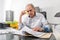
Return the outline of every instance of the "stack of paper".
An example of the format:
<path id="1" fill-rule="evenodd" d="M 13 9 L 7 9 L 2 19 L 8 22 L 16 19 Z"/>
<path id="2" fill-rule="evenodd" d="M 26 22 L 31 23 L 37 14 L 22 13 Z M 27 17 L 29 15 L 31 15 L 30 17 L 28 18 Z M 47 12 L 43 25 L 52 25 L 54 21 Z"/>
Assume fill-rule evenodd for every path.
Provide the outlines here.
<path id="1" fill-rule="evenodd" d="M 33 31 L 33 30 L 25 26 L 25 28 L 24 28 L 26 32 L 36 37 L 39 37 L 45 35 L 47 33 L 39 32 Z"/>
<path id="2" fill-rule="evenodd" d="M 44 32 L 36 32 L 36 31 L 34 31 L 28 27 L 26 26 L 20 30 L 17 30 L 12 28 L 9 28 L 4 30 L 0 30 L 0 34 L 2 34 L 2 33 L 11 33 L 11 34 L 23 35 L 23 36 L 26 36 L 25 32 L 27 32 L 27 33 L 32 35 L 36 37 L 42 37 L 42 38 L 45 37 L 47 35 L 47 36 L 51 34 L 48 33 L 48 35 L 47 35 L 47 33 L 44 33 Z M 45 36 L 44 35 L 45 35 Z M 49 36 L 50 37 L 50 36 Z"/>
<path id="3" fill-rule="evenodd" d="M 25 26 L 25 27 L 20 30 L 10 29 L 12 30 L 12 34 L 24 35 L 26 34 L 24 33 L 22 32 L 26 32 L 34 36 L 39 37 L 46 34 L 46 33 L 33 31 L 33 30 Z"/>
<path id="4" fill-rule="evenodd" d="M 7 33 L 8 33 L 7 30 L 0 30 L 0 34 Z"/>

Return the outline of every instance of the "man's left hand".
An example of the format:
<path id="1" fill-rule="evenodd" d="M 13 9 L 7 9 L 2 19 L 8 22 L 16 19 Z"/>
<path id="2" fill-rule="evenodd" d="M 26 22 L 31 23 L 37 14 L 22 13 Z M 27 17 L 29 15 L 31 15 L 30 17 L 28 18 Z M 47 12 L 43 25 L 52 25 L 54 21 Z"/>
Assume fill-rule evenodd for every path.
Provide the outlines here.
<path id="1" fill-rule="evenodd" d="M 35 27 L 31 30 L 37 31 L 41 31 L 40 32 L 44 30 L 40 27 Z"/>

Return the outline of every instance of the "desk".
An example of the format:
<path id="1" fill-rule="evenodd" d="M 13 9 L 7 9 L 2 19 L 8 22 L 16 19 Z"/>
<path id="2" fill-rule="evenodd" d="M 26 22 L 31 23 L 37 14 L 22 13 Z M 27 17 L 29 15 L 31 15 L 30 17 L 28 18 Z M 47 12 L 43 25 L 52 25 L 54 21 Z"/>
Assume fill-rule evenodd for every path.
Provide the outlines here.
<path id="1" fill-rule="evenodd" d="M 29 36 L 23 36 L 10 34 L 9 33 L 7 34 L 0 34 L 0 40 L 56 40 L 55 36 L 54 35 L 53 33 L 52 36 L 49 38 L 40 38 Z"/>
<path id="2" fill-rule="evenodd" d="M 4 33 L 0 34 L 0 40 L 58 40 L 56 38 L 58 37 L 56 33 L 57 33 L 59 32 L 54 32 L 50 38 L 40 38 L 34 37 L 22 36 L 16 35 L 9 33 Z M 5 30 L 4 28 L 3 30 Z M 59 33 L 58 35 L 60 35 Z M 60 36 L 59 39 L 60 40 Z"/>
<path id="3" fill-rule="evenodd" d="M 27 36 L 22 36 L 16 35 L 12 35 L 12 37 L 10 38 L 6 37 L 9 39 L 6 40 L 56 40 L 54 35 L 52 34 L 53 35 L 49 38 L 40 38 L 29 36 L 31 37 Z M 7 36 L 10 35 L 9 33 Z"/>

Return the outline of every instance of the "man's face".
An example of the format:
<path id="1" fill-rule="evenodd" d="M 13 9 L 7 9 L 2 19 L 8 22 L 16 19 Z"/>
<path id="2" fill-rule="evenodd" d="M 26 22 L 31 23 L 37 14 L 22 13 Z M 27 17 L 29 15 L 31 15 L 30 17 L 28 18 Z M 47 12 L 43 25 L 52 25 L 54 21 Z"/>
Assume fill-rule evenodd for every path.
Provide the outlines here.
<path id="1" fill-rule="evenodd" d="M 35 10 L 32 6 L 28 6 L 27 5 L 26 10 L 31 18 L 32 17 L 35 15 Z"/>

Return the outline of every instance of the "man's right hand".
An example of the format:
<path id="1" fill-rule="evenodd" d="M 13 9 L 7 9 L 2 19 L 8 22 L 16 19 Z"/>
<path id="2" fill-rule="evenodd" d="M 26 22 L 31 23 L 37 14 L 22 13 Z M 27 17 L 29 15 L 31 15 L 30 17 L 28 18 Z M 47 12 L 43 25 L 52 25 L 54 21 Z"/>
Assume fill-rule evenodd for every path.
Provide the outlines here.
<path id="1" fill-rule="evenodd" d="M 20 23 L 22 23 L 22 16 L 27 13 L 25 11 L 27 10 L 22 10 L 24 11 L 21 11 L 20 17 L 19 21 L 20 19 Z"/>
<path id="2" fill-rule="evenodd" d="M 24 9 L 22 12 L 21 10 L 21 15 L 19 16 L 22 16 L 27 13 L 25 11 Z"/>
<path id="3" fill-rule="evenodd" d="M 44 30 L 40 27 L 35 27 L 31 30 L 36 31 L 42 32 Z"/>

